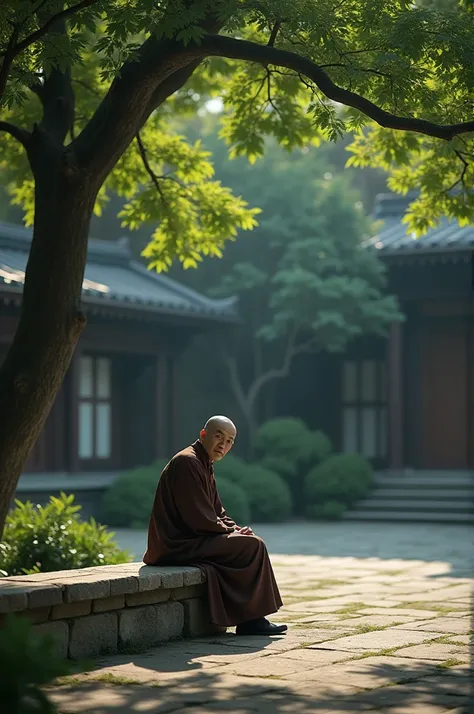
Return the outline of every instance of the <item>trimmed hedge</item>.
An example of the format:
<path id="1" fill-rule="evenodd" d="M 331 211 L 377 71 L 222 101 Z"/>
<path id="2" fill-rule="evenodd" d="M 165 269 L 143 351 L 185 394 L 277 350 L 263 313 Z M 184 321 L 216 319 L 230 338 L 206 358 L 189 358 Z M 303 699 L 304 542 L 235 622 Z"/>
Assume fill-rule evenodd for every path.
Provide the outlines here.
<path id="1" fill-rule="evenodd" d="M 239 486 L 244 492 L 249 502 L 252 522 L 278 522 L 286 520 L 292 515 L 293 507 L 293 501 L 290 489 L 284 479 L 278 474 L 260 464 L 250 464 L 237 457 L 229 455 L 214 466 L 218 488 L 222 479 Z M 228 510 L 231 517 L 235 519 L 233 512 L 229 506 Z M 223 502 L 226 511 L 228 506 Z"/>
<path id="2" fill-rule="evenodd" d="M 114 527 L 147 528 L 148 526 L 156 489 L 162 470 L 167 465 L 167 460 L 159 460 L 147 467 L 140 467 L 125 473 L 118 478 L 104 494 L 103 503 L 103 517 L 106 523 Z"/>
<path id="3" fill-rule="evenodd" d="M 228 515 L 239 525 L 243 526 L 249 524 L 251 517 L 251 511 L 248 497 L 244 490 L 238 484 L 218 476 L 216 480 L 219 496 L 222 503 Z"/>
<path id="4" fill-rule="evenodd" d="M 373 482 L 373 472 L 370 463 L 359 454 L 337 454 L 330 457 L 324 462 L 310 471 L 306 476 L 305 483 L 306 515 L 310 518 L 332 518 L 341 517 L 344 511 L 366 495 L 369 491 Z"/>
<path id="5" fill-rule="evenodd" d="M 248 468 L 240 484 L 247 494 L 250 504 L 253 523 L 280 522 L 287 520 L 292 516 L 293 504 L 291 492 L 286 482 L 276 473 L 258 464 L 251 464 Z"/>
<path id="6" fill-rule="evenodd" d="M 290 487 L 297 512 L 302 513 L 305 505 L 303 488 L 304 478 L 310 468 L 317 465 L 323 461 L 330 455 L 332 448 L 330 441 L 324 433 L 319 431 L 312 432 L 302 420 L 294 418 L 277 418 L 265 422 L 257 431 L 254 442 L 255 451 L 262 466 L 282 476 Z"/>

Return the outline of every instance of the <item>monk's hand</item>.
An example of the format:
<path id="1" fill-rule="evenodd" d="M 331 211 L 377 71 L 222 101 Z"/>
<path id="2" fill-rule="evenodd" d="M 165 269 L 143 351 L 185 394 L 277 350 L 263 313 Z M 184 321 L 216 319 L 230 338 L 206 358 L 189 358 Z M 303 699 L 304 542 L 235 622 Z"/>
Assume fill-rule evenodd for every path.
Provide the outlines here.
<path id="1" fill-rule="evenodd" d="M 252 535 L 254 534 L 252 529 L 248 526 L 241 527 L 237 525 L 235 531 L 243 535 Z"/>

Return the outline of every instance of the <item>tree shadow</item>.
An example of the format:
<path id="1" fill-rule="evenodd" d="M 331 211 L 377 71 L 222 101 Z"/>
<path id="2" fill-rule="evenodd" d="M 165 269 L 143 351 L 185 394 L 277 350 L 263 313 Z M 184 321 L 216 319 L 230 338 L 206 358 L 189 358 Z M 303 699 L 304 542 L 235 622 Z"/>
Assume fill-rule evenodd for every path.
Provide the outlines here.
<path id="1" fill-rule="evenodd" d="M 112 669 L 106 669 L 113 676 L 96 682 L 93 677 L 102 677 L 99 668 L 80 683 L 50 690 L 50 695 L 61 712 L 79 714 L 136 714 L 149 712 L 155 714 L 203 714 L 214 712 L 231 712 L 235 714 L 310 714 L 332 712 L 340 714 L 365 711 L 421 714 L 426 711 L 433 712 L 449 711 L 453 714 L 473 713 L 471 688 L 472 672 L 467 668 L 442 668 L 434 664 L 393 657 L 375 657 L 350 661 L 316 668 L 301 661 L 297 674 L 284 677 L 252 675 L 251 658 L 262 650 L 255 646 L 242 647 L 209 641 L 193 641 L 181 648 L 159 647 L 143 655 L 114 657 Z M 248 673 L 245 677 L 232 673 L 232 655 L 245 655 Z M 199 661 L 205 651 L 207 657 L 215 655 L 222 659 L 222 649 L 227 649 L 226 663 L 212 665 L 209 661 L 205 664 Z M 127 670 L 129 679 L 120 676 L 119 660 L 136 666 Z M 276 654 L 270 654 L 256 659 L 270 661 Z M 286 656 L 281 652 L 278 661 Z"/>

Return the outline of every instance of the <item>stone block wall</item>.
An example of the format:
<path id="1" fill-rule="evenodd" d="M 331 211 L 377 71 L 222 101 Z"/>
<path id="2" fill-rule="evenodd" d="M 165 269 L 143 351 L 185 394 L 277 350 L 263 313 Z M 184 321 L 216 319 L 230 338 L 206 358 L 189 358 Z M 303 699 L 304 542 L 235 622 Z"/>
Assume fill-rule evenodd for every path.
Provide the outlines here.
<path id="1" fill-rule="evenodd" d="M 136 651 L 179 637 L 191 637 L 224 631 L 210 622 L 205 577 L 198 568 L 154 567 L 134 563 L 4 578 L 0 579 L 0 619 L 9 614 L 25 615 L 33 622 L 35 631 L 51 635 L 56 640 L 58 653 L 62 656 L 77 660 L 120 651 Z"/>

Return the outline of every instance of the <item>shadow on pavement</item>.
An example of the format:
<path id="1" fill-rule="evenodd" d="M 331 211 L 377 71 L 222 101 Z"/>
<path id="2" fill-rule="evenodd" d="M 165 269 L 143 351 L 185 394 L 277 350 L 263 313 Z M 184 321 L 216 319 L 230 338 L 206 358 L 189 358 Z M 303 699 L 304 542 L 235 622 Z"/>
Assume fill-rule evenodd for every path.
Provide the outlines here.
<path id="1" fill-rule="evenodd" d="M 449 711 L 453 714 L 465 714 L 471 711 L 469 687 L 471 674 L 467 668 L 439 668 L 435 664 L 414 662 L 392 664 L 387 656 L 383 662 L 368 658 L 346 663 L 347 674 L 339 680 L 331 666 L 306 671 L 302 662 L 297 679 L 233 675 L 229 666 L 202 665 L 198 660 L 205 650 L 207 658 L 214 653 L 221 658 L 224 645 L 201 643 L 200 653 L 171 651 L 169 646 L 162 649 L 163 659 L 159 648 L 145 655 L 114 657 L 112 670 L 108 669 L 108 678 L 97 671 L 91 673 L 80 683 L 51 689 L 50 694 L 61 712 L 99 714 L 203 714 L 214 712 L 231 712 L 235 714 L 306 714 L 329 712 L 339 713 L 368 711 L 422 714 Z M 242 648 L 229 647 L 228 662 L 232 662 L 232 655 L 242 654 Z M 127 679 L 121 675 L 119 661 L 127 665 Z M 245 647 L 247 661 L 258 648 Z"/>

